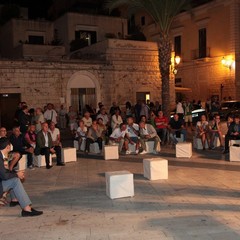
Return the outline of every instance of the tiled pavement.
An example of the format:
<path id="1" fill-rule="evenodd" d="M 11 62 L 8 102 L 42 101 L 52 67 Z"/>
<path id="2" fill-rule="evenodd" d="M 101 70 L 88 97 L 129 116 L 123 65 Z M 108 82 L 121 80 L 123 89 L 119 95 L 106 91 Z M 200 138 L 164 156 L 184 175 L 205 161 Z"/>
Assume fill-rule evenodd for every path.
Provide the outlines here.
<path id="1" fill-rule="evenodd" d="M 54 166 L 52 169 L 38 168 L 33 171 L 27 171 L 27 179 L 24 185 L 36 208 L 45 211 L 43 216 L 31 218 L 20 218 L 20 207 L 11 208 L 7 207 L 0 208 L 0 240 L 20 239 L 35 240 L 41 239 L 62 240 L 124 240 L 163 240 L 167 239 L 186 240 L 194 239 L 203 240 L 240 240 L 240 163 L 225 161 L 225 156 L 221 155 L 219 149 L 211 151 L 194 151 L 192 158 L 175 159 L 174 148 L 166 146 L 159 155 L 169 160 L 169 180 L 147 181 L 143 176 L 142 159 L 146 156 L 139 155 L 121 156 L 119 160 L 104 161 L 100 155 L 86 157 L 80 153 L 77 163 L 70 163 L 63 167 Z M 134 198 L 127 198 L 111 200 L 105 195 L 105 171 L 128 170 L 134 173 L 135 194 Z"/>

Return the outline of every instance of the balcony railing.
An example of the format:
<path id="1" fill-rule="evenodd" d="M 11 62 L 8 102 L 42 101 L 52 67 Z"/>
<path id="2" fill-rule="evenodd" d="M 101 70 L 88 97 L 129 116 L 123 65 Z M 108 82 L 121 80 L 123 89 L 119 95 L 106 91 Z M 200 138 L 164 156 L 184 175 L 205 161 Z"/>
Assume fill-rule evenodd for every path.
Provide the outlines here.
<path id="1" fill-rule="evenodd" d="M 17 54 L 18 56 L 16 57 L 25 58 L 32 58 L 30 57 L 37 58 L 61 58 L 64 54 L 65 56 L 65 47 L 63 46 L 44 45 L 43 45 L 24 44 L 20 45 L 15 49 L 16 56 Z"/>
<path id="2" fill-rule="evenodd" d="M 200 59 L 209 58 L 210 56 L 210 48 L 204 48 L 202 49 L 196 49 L 191 51 L 191 59 L 195 60 Z"/>

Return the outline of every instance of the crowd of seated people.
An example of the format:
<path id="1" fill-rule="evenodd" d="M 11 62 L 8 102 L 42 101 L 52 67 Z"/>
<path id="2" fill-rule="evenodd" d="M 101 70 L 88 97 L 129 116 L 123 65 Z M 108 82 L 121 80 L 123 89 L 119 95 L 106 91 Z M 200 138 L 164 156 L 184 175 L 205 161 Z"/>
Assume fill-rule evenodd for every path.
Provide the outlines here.
<path id="1" fill-rule="evenodd" d="M 220 117 L 218 113 L 213 116 L 213 120 L 207 121 L 207 119 L 206 115 L 201 115 L 201 120 L 197 122 L 196 127 L 196 134 L 195 136 L 200 139 L 203 147 L 203 150 L 205 150 L 205 146 L 209 146 L 209 149 L 213 149 L 216 147 L 215 144 L 216 139 L 219 140 L 220 146 L 220 148 L 224 150 L 223 151 L 224 154 L 229 152 L 229 141 L 232 140 L 240 140 L 240 134 L 239 115 L 234 115 L 236 116 L 230 115 L 228 116 L 227 121 L 220 121 Z"/>
<path id="2" fill-rule="evenodd" d="M 28 109 L 26 102 L 20 102 L 15 113 L 13 127 L 10 136 L 7 136 L 7 132 L 5 127 L 1 127 L 0 138 L 4 137 L 8 137 L 12 147 L 12 149 L 8 155 L 9 164 L 9 169 L 12 171 L 17 165 L 19 160 L 25 155 L 27 156 L 27 167 L 30 169 L 34 169 L 33 158 L 39 155 L 45 155 L 46 164 L 46 168 L 49 169 L 53 166 L 50 165 L 49 157 L 50 158 L 49 154 L 56 154 L 57 162 L 57 166 L 65 166 L 61 159 L 61 151 L 60 130 L 56 126 L 59 119 L 57 111 L 54 108 L 53 104 L 49 103 L 44 107 L 45 111 L 40 108 L 33 109 Z"/>
<path id="3" fill-rule="evenodd" d="M 147 154 L 147 142 L 153 142 L 153 154 L 158 154 L 161 149 L 159 146 L 165 146 L 170 140 L 173 144 L 177 144 L 180 137 L 185 142 L 187 138 L 187 126 L 184 120 L 187 119 L 189 126 L 193 129 L 191 114 L 194 105 L 188 101 L 182 104 L 179 104 L 178 109 L 182 106 L 183 110 L 179 110 L 180 114 L 175 113 L 172 118 L 167 117 L 161 109 L 161 105 L 157 102 L 155 104 L 143 101 L 139 101 L 134 105 L 127 101 L 124 108 L 120 108 L 114 101 L 109 111 L 101 102 L 96 110 L 87 104 L 81 117 L 71 105 L 68 112 L 65 110 L 63 104 L 57 112 L 53 104 L 49 103 L 43 108 L 29 109 L 26 102 L 21 102 L 16 111 L 11 135 L 7 138 L 7 132 L 4 126 L 0 126 L 0 140 L 1 138 L 0 146 L 4 160 L 0 169 L 1 173 L 6 179 L 0 178 L 1 182 L 10 180 L 10 185 L 4 185 L 3 190 L 0 195 L 0 205 L 5 203 L 5 194 L 9 192 L 9 187 L 12 183 L 11 181 L 17 182 L 22 191 L 15 189 L 11 192 L 12 206 L 19 204 L 22 208 L 22 216 L 33 216 L 42 214 L 42 211 L 37 211 L 31 208 L 29 199 L 18 179 L 24 179 L 24 174 L 14 170 L 24 154 L 27 156 L 27 167 L 34 170 L 33 159 L 34 155 L 45 155 L 46 169 L 50 169 L 52 166 L 50 162 L 50 154 L 56 154 L 57 166 L 64 166 L 61 156 L 61 130 L 69 126 L 71 132 L 80 145 L 85 141 L 85 146 L 83 151 L 87 154 L 90 150 L 90 144 L 97 143 L 100 151 L 103 149 L 103 144 L 118 145 L 119 153 L 131 154 L 130 146 L 134 146 L 134 154 Z M 204 114 L 196 125 L 196 132 L 195 136 L 201 140 L 204 149 L 207 142 L 210 149 L 214 149 L 214 140 L 219 137 L 220 145 L 224 149 L 223 153 L 229 153 L 229 140 L 240 140 L 240 119 L 238 115 L 234 116 L 229 116 L 227 122 L 221 122 L 219 114 L 215 114 L 210 122 Z M 23 194 L 25 200 L 18 201 Z"/>
<path id="4" fill-rule="evenodd" d="M 90 144 L 97 142 L 101 151 L 104 144 L 112 144 L 116 141 L 120 143 L 120 147 L 119 151 L 125 151 L 126 155 L 130 153 L 129 144 L 134 145 L 135 149 L 135 154 L 142 154 L 146 153 L 146 141 L 154 141 L 154 153 L 157 153 L 157 146 L 159 142 L 163 146 L 170 142 L 176 145 L 181 137 L 184 142 L 187 138 L 187 126 L 184 120 L 186 115 L 192 129 L 192 126 L 190 113 L 193 108 L 193 103 L 186 101 L 181 104 L 183 109 L 184 119 L 181 114 L 173 114 L 173 117 L 168 118 L 161 109 L 161 105 L 157 102 L 155 104 L 143 101 L 139 101 L 134 106 L 128 101 L 122 109 L 114 101 L 109 110 L 101 103 L 98 104 L 98 109 L 96 110 L 89 105 L 86 106 L 81 117 L 71 105 L 67 113 L 62 104 L 58 112 L 55 108 L 53 104 L 49 103 L 43 108 L 29 109 L 26 102 L 20 102 L 14 118 L 14 127 L 10 139 L 13 149 L 11 156 L 12 163 L 11 168 L 15 166 L 24 153 L 27 155 L 27 162 L 28 168 L 33 169 L 33 155 L 45 155 L 47 169 L 51 168 L 49 160 L 49 154 L 56 154 L 57 160 L 57 166 L 64 166 L 61 157 L 61 147 L 60 131 L 68 126 L 73 134 L 75 140 L 77 140 L 80 146 L 85 141 L 84 152 L 88 153 L 90 150 Z M 222 148 L 224 148 L 226 139 L 224 140 L 223 135 L 229 136 L 228 131 L 229 126 L 221 124 L 219 115 L 215 114 L 212 121 L 207 121 L 206 117 L 201 119 L 196 125 L 196 137 L 201 139 L 204 150 L 207 141 L 210 149 L 214 148 L 214 139 L 218 137 Z M 231 134 L 229 138 L 234 138 Z M 180 105 L 178 101 L 178 109 Z M 228 149 L 226 146 L 226 153 Z"/>

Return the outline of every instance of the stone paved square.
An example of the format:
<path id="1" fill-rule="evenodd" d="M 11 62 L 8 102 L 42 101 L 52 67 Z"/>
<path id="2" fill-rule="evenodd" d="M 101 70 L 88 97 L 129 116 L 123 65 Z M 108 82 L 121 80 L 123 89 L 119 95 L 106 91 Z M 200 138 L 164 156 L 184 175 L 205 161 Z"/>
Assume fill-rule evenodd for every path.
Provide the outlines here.
<path id="1" fill-rule="evenodd" d="M 37 168 L 33 171 L 26 171 L 27 179 L 24 185 L 36 208 L 44 211 L 43 216 L 31 218 L 20 218 L 20 207 L 1 207 L 0 212 L 0 240 L 19 239 L 35 240 L 39 239 L 54 240 L 121 240 L 125 239 L 134 240 L 189 240 L 193 239 L 206 240 L 219 239 L 235 240 L 240 239 L 240 210 L 239 191 L 240 179 L 239 174 L 240 166 L 238 162 L 225 161 L 226 156 L 221 155 L 220 148 L 212 151 L 194 151 L 192 158 L 175 158 L 175 149 L 169 146 L 164 148 L 159 155 L 169 161 L 169 180 L 163 180 L 149 181 L 143 177 L 143 167 L 142 163 L 144 155 L 131 155 L 125 156 L 121 155 L 119 160 L 112 160 L 104 161 L 102 156 L 98 155 L 86 156 L 79 153 L 77 162 L 68 163 L 64 168 L 55 166 L 51 169 Z M 106 196 L 105 179 L 104 173 L 108 171 L 118 171 L 127 170 L 134 173 L 135 194 L 134 198 L 126 198 L 111 200 Z M 156 157 L 149 154 L 148 157 Z"/>

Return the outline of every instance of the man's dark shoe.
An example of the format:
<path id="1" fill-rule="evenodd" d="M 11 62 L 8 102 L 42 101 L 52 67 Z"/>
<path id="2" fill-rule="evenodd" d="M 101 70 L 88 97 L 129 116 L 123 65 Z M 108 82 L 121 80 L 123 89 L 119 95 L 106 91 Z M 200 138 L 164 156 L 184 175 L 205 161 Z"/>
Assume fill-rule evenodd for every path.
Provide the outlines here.
<path id="1" fill-rule="evenodd" d="M 47 168 L 45 169 L 51 169 L 53 167 L 49 165 L 45 167 Z"/>
<path id="2" fill-rule="evenodd" d="M 19 203 L 18 201 L 11 201 L 9 205 L 10 207 L 14 207 L 20 204 Z"/>
<path id="3" fill-rule="evenodd" d="M 38 211 L 32 208 L 31 211 L 31 212 L 23 210 L 22 211 L 21 215 L 23 216 L 21 217 L 29 217 L 38 216 L 43 214 L 43 211 Z"/>
<path id="4" fill-rule="evenodd" d="M 58 163 L 55 165 L 60 166 L 65 166 L 65 163 L 60 162 L 62 163 Z"/>

